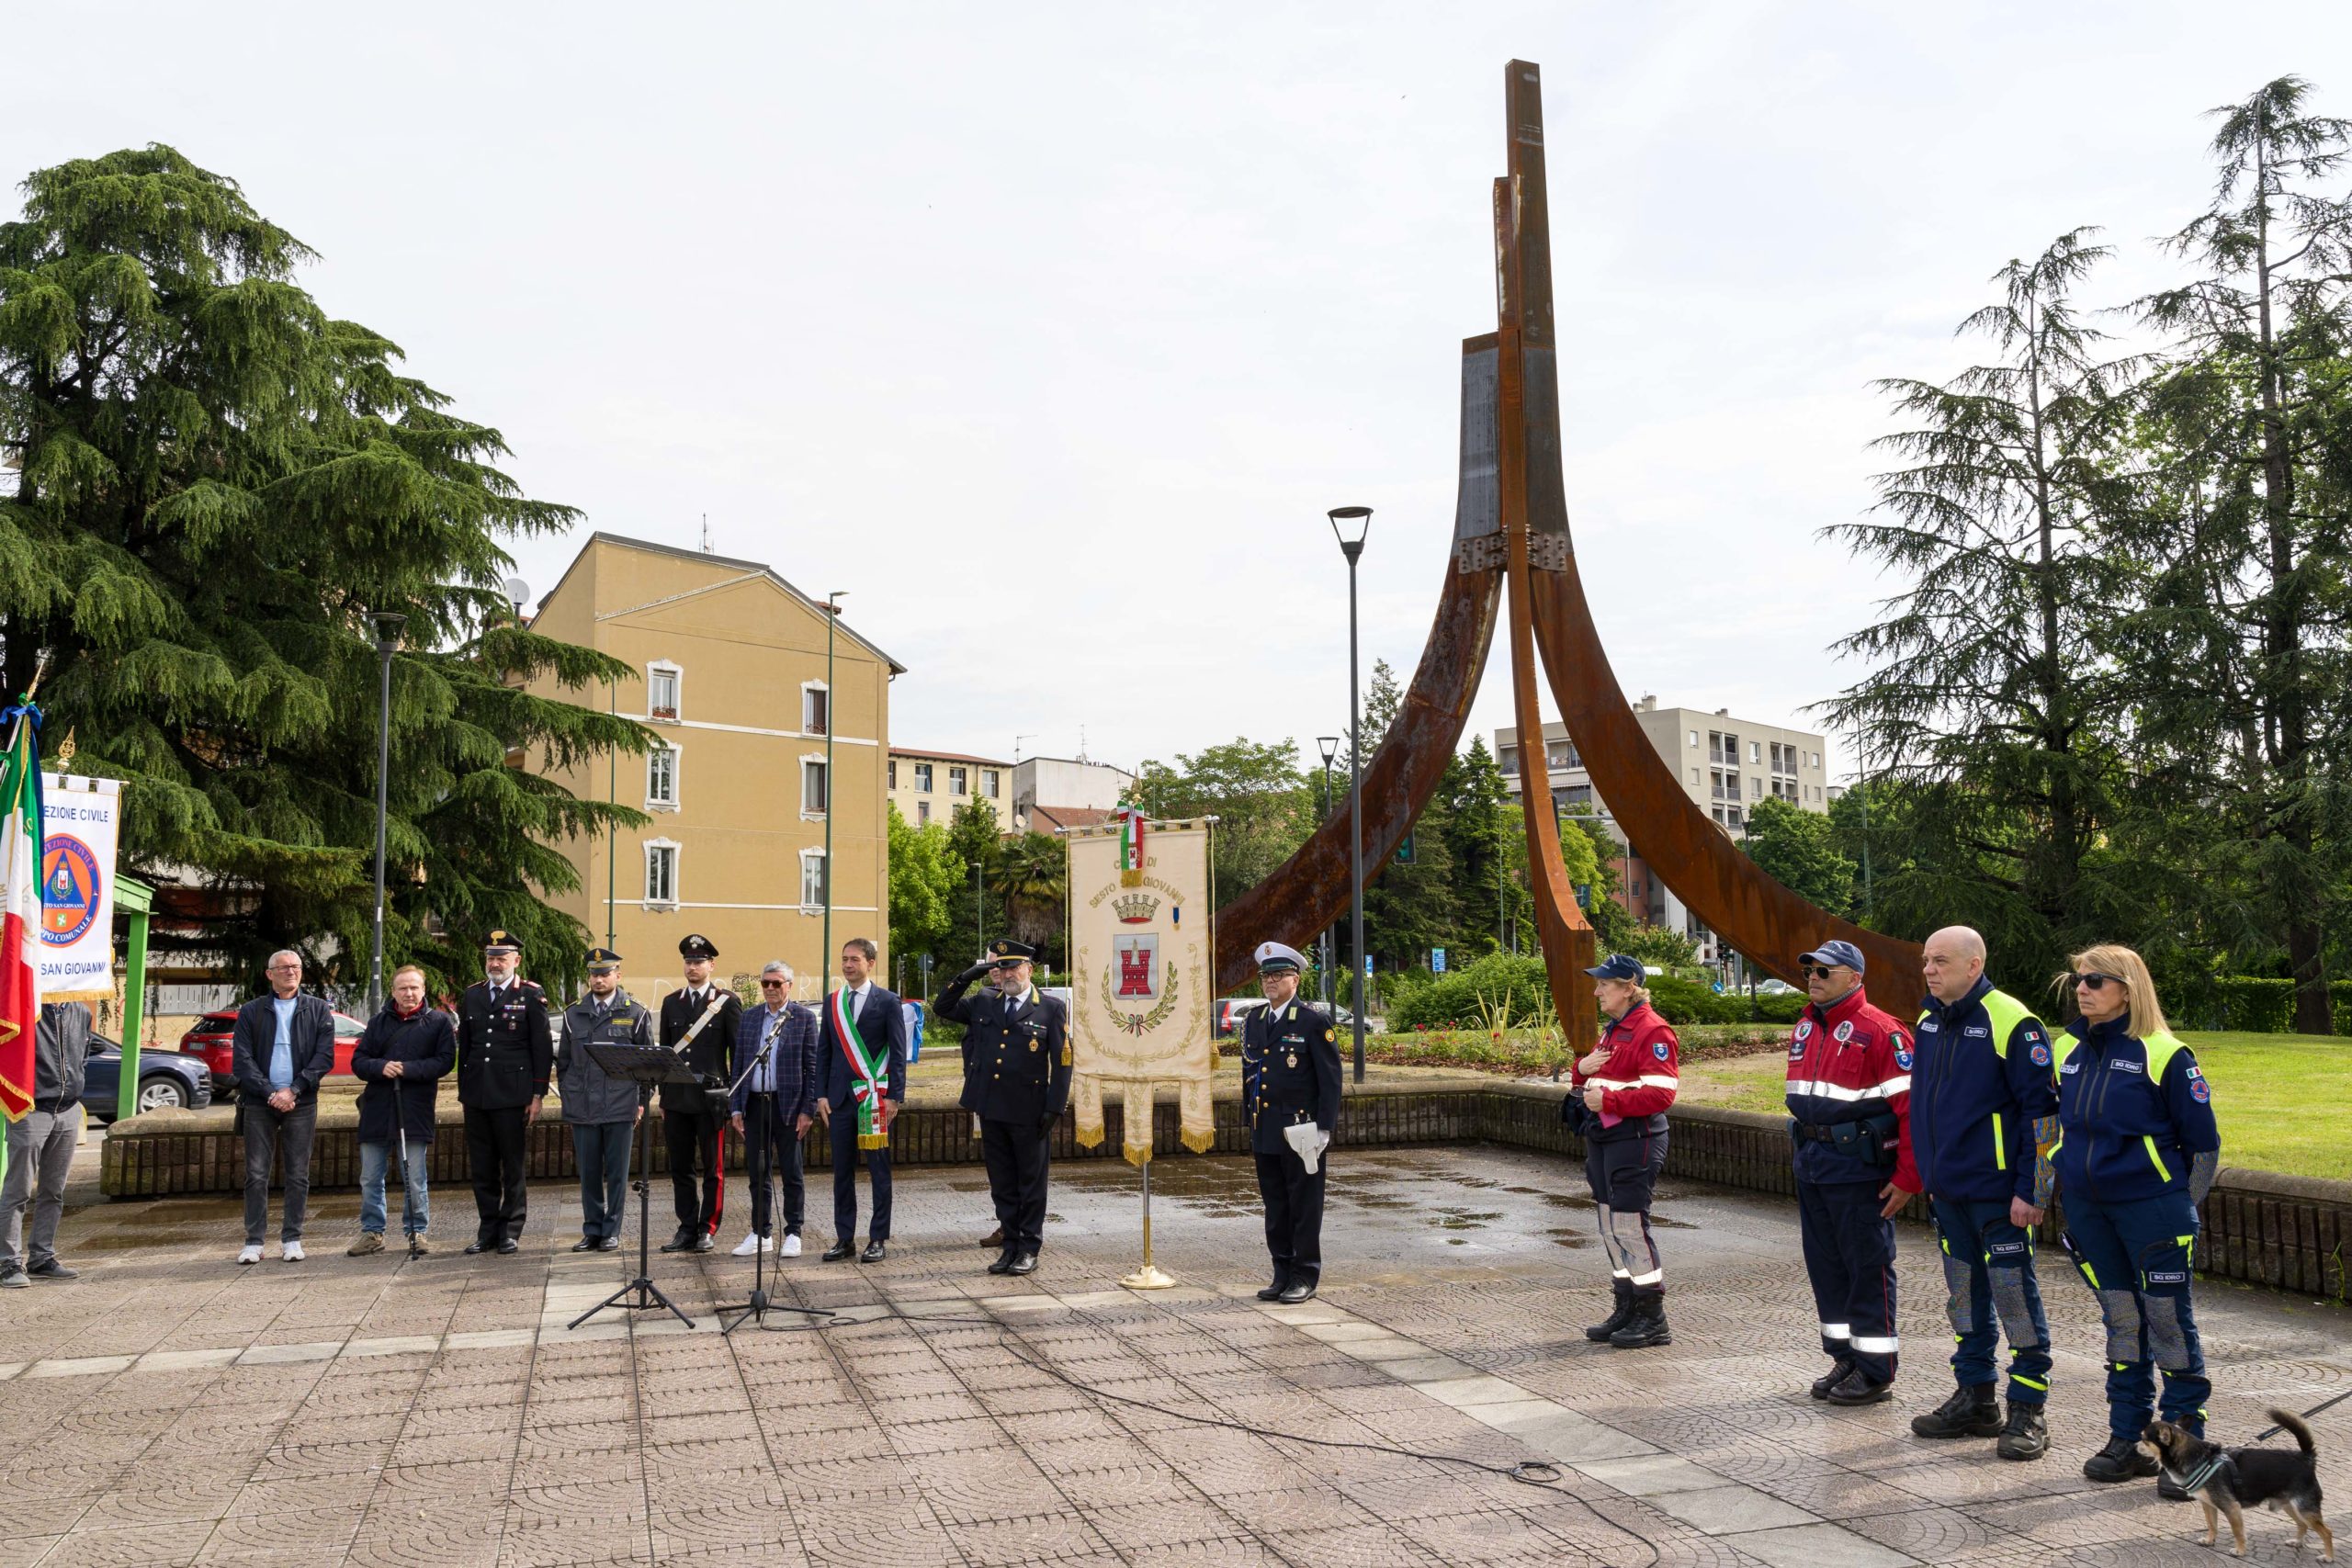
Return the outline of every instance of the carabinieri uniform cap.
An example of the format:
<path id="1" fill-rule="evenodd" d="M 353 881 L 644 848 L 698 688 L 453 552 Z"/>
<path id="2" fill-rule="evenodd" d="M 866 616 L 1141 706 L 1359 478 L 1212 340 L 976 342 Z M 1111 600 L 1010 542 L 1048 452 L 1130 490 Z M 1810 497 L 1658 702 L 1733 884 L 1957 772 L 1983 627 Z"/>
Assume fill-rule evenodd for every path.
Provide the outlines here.
<path id="1" fill-rule="evenodd" d="M 1865 960 L 1858 945 L 1842 940 L 1833 940 L 1820 944 L 1814 950 L 1800 955 L 1799 964 L 1819 964 L 1849 967 L 1859 975 L 1865 972 Z"/>
<path id="2" fill-rule="evenodd" d="M 506 954 L 520 954 L 520 942 L 504 930 L 493 930 L 485 940 L 483 949 L 485 955 Z"/>
<path id="3" fill-rule="evenodd" d="M 621 961 L 619 954 L 605 947 L 598 946 L 588 949 L 585 957 L 585 967 L 590 974 L 608 973 L 617 969 Z"/>
<path id="4" fill-rule="evenodd" d="M 1001 938 L 989 943 L 989 959 L 993 966 L 1000 968 L 1010 968 L 1023 963 L 1035 963 L 1039 952 L 1035 946 L 1008 939 Z"/>
<path id="5" fill-rule="evenodd" d="M 1255 960 L 1261 975 L 1301 972 L 1306 966 L 1306 959 L 1297 950 L 1277 942 L 1267 942 L 1259 945 L 1255 952 Z"/>
<path id="6" fill-rule="evenodd" d="M 1643 979 L 1646 973 L 1645 966 L 1637 959 L 1625 954 L 1619 953 L 1611 955 L 1599 965 L 1585 969 L 1584 973 L 1591 977 L 1637 981 Z"/>
<path id="7" fill-rule="evenodd" d="M 718 955 L 718 950 L 707 938 L 698 933 L 693 933 L 684 937 L 679 945 L 679 951 L 682 956 L 688 960 L 715 960 Z"/>

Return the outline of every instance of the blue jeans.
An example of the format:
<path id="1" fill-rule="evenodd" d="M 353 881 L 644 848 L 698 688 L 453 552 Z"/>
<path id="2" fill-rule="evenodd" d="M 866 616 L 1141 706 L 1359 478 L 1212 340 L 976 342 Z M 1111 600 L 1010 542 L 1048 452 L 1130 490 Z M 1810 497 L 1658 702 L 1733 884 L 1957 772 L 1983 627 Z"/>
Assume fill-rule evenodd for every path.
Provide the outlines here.
<path id="1" fill-rule="evenodd" d="M 2098 1300 L 2104 1320 L 2111 1436 L 2137 1440 L 2154 1409 L 2165 1418 L 2202 1436 L 2211 1388 L 2190 1303 L 2190 1272 L 2199 1223 L 2194 1205 L 2184 1191 L 2108 1205 L 2069 1194 L 2063 1199 L 2066 1235 L 2076 1266 Z M 2154 1371 L 2163 1372 L 2162 1402 L 2156 1398 Z"/>
<path id="2" fill-rule="evenodd" d="M 359 1144 L 361 1203 L 360 1223 L 362 1232 L 381 1235 L 387 1225 L 387 1179 L 394 1150 L 390 1143 L 366 1142 Z M 429 1145 L 411 1144 L 402 1171 L 404 1200 L 402 1221 L 404 1235 L 412 1238 L 425 1232 L 430 1224 L 426 1173 L 426 1151 Z"/>
<path id="3" fill-rule="evenodd" d="M 583 1238 L 597 1241 L 618 1237 L 626 1216 L 628 1169 L 634 1127 L 631 1122 L 571 1124 L 582 1191 Z"/>
<path id="4" fill-rule="evenodd" d="M 1951 1361 L 1958 1384 L 1974 1389 L 1996 1382 L 1995 1356 L 2002 1334 L 2007 1333 L 2011 1353 L 2007 1397 L 2013 1404 L 2045 1404 L 2052 1360 L 2048 1328 L 2035 1274 L 2033 1233 L 2010 1224 L 2008 1200 L 1973 1201 L 1934 1199 L 1932 1208 L 1948 1289 L 1948 1312 L 1957 1344 Z"/>

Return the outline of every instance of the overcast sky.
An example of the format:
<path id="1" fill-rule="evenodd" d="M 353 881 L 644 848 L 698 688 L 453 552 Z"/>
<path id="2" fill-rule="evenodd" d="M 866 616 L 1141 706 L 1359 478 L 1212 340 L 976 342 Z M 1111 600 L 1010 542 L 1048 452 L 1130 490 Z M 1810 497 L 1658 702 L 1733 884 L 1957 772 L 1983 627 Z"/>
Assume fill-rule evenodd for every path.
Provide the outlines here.
<path id="1" fill-rule="evenodd" d="M 588 528 L 692 546 L 766 561 L 812 595 L 845 588 L 848 620 L 910 668 L 892 695 L 893 741 L 988 754 L 1089 752 L 1127 765 L 1234 738 L 1311 739 L 1346 720 L 1345 574 L 1323 512 L 1358 502 L 1377 509 L 1363 570 L 1365 651 L 1409 673 L 1428 629 L 1453 523 L 1460 338 L 1494 329 L 1487 184 L 1503 170 L 1502 63 L 1516 54 L 1544 66 L 1570 517 L 1600 629 L 1627 693 L 1781 723 L 1857 677 L 1826 646 L 1865 622 L 1882 584 L 1815 533 L 1864 511 L 1885 415 L 1873 377 L 1947 374 L 1964 362 L 1951 328 L 1990 295 L 1987 275 L 2076 224 L 2103 224 L 2124 253 L 2093 294 L 2120 302 L 2175 273 L 2152 246 L 2207 197 L 2204 109 L 2288 72 L 2314 78 L 2323 109 L 2352 114 L 2352 6 L 2274 3 L 2251 26 L 2192 4 L 1937 6 L 1284 5 L 483 6 L 33 8 L 9 22 L 10 78 L 6 173 L 158 140 L 240 181 L 257 208 L 322 254 L 301 280 L 326 306 L 401 343 L 412 371 L 506 434 L 528 493 L 581 507 Z M 526 581 L 550 588 L 578 539 L 516 546 Z M 1500 639 L 1473 724 L 1510 722 Z"/>

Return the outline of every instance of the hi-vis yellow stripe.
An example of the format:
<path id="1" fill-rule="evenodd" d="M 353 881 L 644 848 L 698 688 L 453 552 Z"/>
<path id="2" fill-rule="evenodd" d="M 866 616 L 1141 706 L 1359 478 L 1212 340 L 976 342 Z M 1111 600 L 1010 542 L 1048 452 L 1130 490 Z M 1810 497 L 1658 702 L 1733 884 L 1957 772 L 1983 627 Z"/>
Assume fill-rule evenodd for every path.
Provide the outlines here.
<path id="1" fill-rule="evenodd" d="M 2169 1170 L 2160 1155 L 2152 1136 L 2143 1136 L 2143 1141 L 2146 1150 L 2161 1179 L 2166 1182 L 2170 1180 Z"/>
<path id="2" fill-rule="evenodd" d="M 1995 1144 L 1996 1170 L 2007 1171 L 2006 1145 L 2001 1114 L 1995 1111 L 1992 1115 L 1992 1128 Z"/>

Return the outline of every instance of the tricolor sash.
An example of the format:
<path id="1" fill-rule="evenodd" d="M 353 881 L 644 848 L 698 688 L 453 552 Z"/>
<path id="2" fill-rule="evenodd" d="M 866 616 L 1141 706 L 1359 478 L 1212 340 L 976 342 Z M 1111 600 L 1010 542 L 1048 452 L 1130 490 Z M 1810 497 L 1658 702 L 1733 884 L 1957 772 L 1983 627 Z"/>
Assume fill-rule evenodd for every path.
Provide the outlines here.
<path id="1" fill-rule="evenodd" d="M 877 1048 L 869 1048 L 862 1040 L 850 1007 L 847 987 L 833 991 L 829 1003 L 838 1043 L 850 1066 L 854 1084 L 859 1148 L 867 1149 L 887 1147 L 888 1138 L 882 1124 L 882 1104 L 888 1090 L 888 1040 Z"/>

